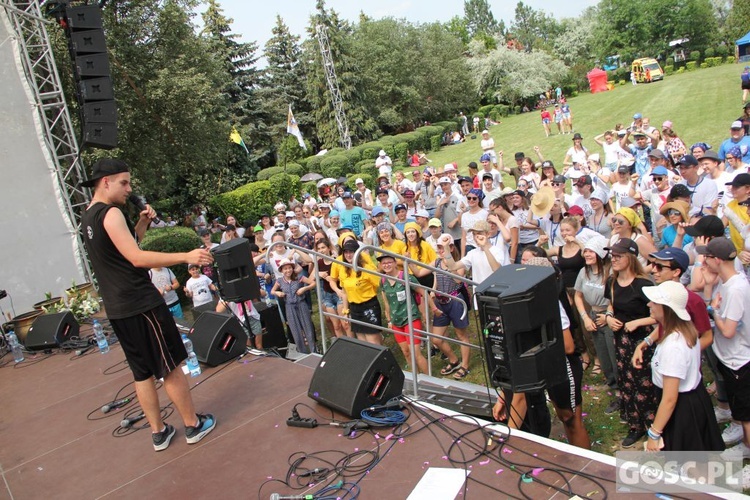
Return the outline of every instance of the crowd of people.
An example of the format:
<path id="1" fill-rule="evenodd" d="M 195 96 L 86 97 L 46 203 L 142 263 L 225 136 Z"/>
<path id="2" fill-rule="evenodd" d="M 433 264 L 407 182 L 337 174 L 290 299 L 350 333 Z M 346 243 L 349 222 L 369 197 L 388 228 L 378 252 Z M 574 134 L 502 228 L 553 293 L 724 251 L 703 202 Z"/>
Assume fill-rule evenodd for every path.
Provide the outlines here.
<path id="1" fill-rule="evenodd" d="M 569 380 L 547 391 L 571 443 L 587 448 L 590 442 L 581 418 L 581 382 L 584 370 L 600 373 L 615 395 L 604 412 L 618 415 L 629 427 L 621 446 L 628 448 L 647 436 L 647 449 L 688 450 L 723 450 L 725 446 L 750 459 L 750 306 L 746 305 L 750 274 L 750 168 L 749 103 L 741 118 L 731 123 L 727 138 L 716 149 L 701 141 L 688 147 L 669 120 L 658 130 L 639 112 L 628 126 L 618 125 L 596 136 L 590 151 L 580 133 L 572 134 L 572 143 L 558 169 L 536 146 L 532 157 L 517 151 L 509 166 L 487 130 L 483 130 L 479 162 L 466 165 L 467 175 L 460 175 L 456 162 L 435 168 L 415 153 L 410 170 L 397 171 L 383 150 L 374 163 L 379 175 L 373 187 L 357 178 L 351 191 L 344 177 L 329 189 L 275 206 L 275 212 L 240 227 L 228 216 L 221 242 L 242 236 L 249 239 L 263 292 L 280 303 L 299 351 L 316 352 L 309 291 L 317 286 L 325 311 L 340 317 L 326 317 L 326 326 L 334 337 L 351 336 L 380 345 L 384 327 L 391 331 L 407 362 L 426 373 L 428 364 L 420 346 L 432 344 L 446 362 L 440 373 L 461 380 L 470 373 L 471 348 L 462 344 L 456 349 L 442 339 L 452 324 L 457 339 L 470 343 L 469 322 L 463 306 L 476 309 L 464 277 L 478 284 L 503 265 L 516 264 L 554 266 L 560 282 L 560 312 L 564 333 Z M 501 393 L 493 414 L 511 426 L 549 434 L 549 420 L 543 395 Z M 701 359 L 706 362 L 716 381 L 707 388 L 703 382 Z M 413 297 L 407 301 L 404 280 L 410 281 Z M 418 334 L 426 328 L 433 336 L 429 342 Z M 201 231 L 210 249 L 210 228 Z M 175 285 L 162 276 L 164 290 Z M 289 249 L 284 241 L 304 249 Z M 716 396 L 715 409 L 708 392 Z"/>

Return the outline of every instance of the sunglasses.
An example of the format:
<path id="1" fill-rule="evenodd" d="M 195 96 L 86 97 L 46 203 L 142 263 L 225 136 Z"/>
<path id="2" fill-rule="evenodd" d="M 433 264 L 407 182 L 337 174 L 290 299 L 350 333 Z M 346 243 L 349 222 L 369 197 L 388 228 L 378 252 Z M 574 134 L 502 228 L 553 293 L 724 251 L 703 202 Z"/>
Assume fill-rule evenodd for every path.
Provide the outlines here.
<path id="1" fill-rule="evenodd" d="M 727 155 L 725 158 L 727 160 L 734 160 L 735 158 L 735 157 Z"/>
<path id="2" fill-rule="evenodd" d="M 616 224 L 621 225 L 626 223 L 627 222 L 626 219 L 622 218 L 612 218 L 611 220 L 613 224 Z"/>
<path id="3" fill-rule="evenodd" d="M 562 183 L 558 183 L 554 182 L 550 184 L 553 186 L 560 186 L 564 184 Z"/>
<path id="4" fill-rule="evenodd" d="M 667 215 L 670 216 L 679 216 L 683 215 L 680 213 L 680 211 L 674 209 L 670 209 L 667 211 Z"/>
<path id="5" fill-rule="evenodd" d="M 478 197 L 473 196 L 471 197 L 467 197 L 467 200 L 478 200 Z"/>
<path id="6" fill-rule="evenodd" d="M 655 182 L 661 182 L 666 177 L 662 176 L 652 176 Z"/>
<path id="7" fill-rule="evenodd" d="M 665 269 L 674 270 L 675 268 L 671 265 L 665 265 L 657 263 L 652 262 L 652 268 L 657 272 L 661 272 Z"/>

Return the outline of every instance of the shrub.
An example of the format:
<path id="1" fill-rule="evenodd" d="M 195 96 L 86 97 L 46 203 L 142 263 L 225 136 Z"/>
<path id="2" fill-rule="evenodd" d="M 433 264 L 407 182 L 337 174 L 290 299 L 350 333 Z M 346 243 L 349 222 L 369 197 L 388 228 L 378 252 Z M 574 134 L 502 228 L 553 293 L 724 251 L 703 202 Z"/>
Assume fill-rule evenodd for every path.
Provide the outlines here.
<path id="1" fill-rule="evenodd" d="M 504 104 L 499 104 L 494 106 L 494 110 L 499 116 L 503 117 L 507 117 L 509 115 L 510 107 Z"/>
<path id="2" fill-rule="evenodd" d="M 310 172 L 322 173 L 321 165 L 322 159 L 323 161 L 324 156 L 312 156 L 307 158 L 307 171 Z"/>
<path id="3" fill-rule="evenodd" d="M 395 145 L 396 157 L 400 160 L 407 160 L 407 152 L 417 148 L 410 148 L 409 143 L 405 142 L 400 142 Z"/>
<path id="4" fill-rule="evenodd" d="M 707 48 L 706 48 L 704 52 L 704 58 L 713 58 L 715 55 L 715 49 L 711 47 Z"/>
<path id="5" fill-rule="evenodd" d="M 270 185 L 270 191 L 275 200 L 286 202 L 293 196 L 299 193 L 301 185 L 299 176 L 281 173 L 269 179 Z"/>
<path id="6" fill-rule="evenodd" d="M 688 61 L 686 64 L 686 69 L 687 71 L 691 71 L 696 69 L 697 63 L 694 59 L 693 61 Z"/>
<path id="7" fill-rule="evenodd" d="M 383 144 L 380 142 L 376 142 L 374 141 L 363 144 L 361 147 L 362 148 L 361 155 L 362 160 L 367 159 L 371 160 L 373 163 L 378 156 L 380 150 L 383 149 Z"/>
<path id="8" fill-rule="evenodd" d="M 443 121 L 433 124 L 433 126 L 439 126 L 442 128 L 441 133 L 441 135 L 446 132 L 452 131 L 459 130 L 460 128 L 455 121 Z"/>
<path id="9" fill-rule="evenodd" d="M 689 61 L 693 61 L 696 62 L 700 60 L 701 55 L 700 51 L 691 51 L 689 55 Z"/>
<path id="10" fill-rule="evenodd" d="M 321 163 L 322 175 L 325 177 L 329 177 L 337 179 L 340 177 L 345 175 L 348 170 L 348 163 L 347 158 L 343 155 L 334 155 L 330 156 L 326 154 Z"/>
<path id="11" fill-rule="evenodd" d="M 302 193 L 307 193 L 314 197 L 317 197 L 318 190 L 317 189 L 317 181 L 309 181 L 311 182 L 306 182 L 301 185 L 301 189 Z"/>
<path id="12" fill-rule="evenodd" d="M 360 172 L 362 173 L 376 171 L 374 168 L 374 160 L 366 159 L 356 162 L 354 169 L 356 172 Z"/>
<path id="13" fill-rule="evenodd" d="M 355 182 L 357 178 L 361 178 L 366 186 L 371 189 L 374 185 L 373 175 L 369 173 L 359 173 L 348 177 L 346 185 L 354 192 L 356 189 L 356 184 Z M 373 193 L 373 199 L 374 197 L 374 191 Z"/>
<path id="14" fill-rule="evenodd" d="M 312 157 L 304 157 L 296 160 L 296 161 L 302 168 L 304 173 L 308 172 L 308 168 L 307 164 L 309 160 Z"/>
<path id="15" fill-rule="evenodd" d="M 491 105 L 487 105 L 485 106 L 481 106 L 478 110 L 477 114 L 478 113 L 481 118 L 483 118 L 488 115 L 493 108 L 495 106 Z"/>
<path id="16" fill-rule="evenodd" d="M 260 181 L 269 179 L 273 176 L 284 172 L 283 167 L 277 166 L 271 166 L 273 167 L 268 167 L 258 172 L 256 176 L 256 180 Z"/>
<path id="17" fill-rule="evenodd" d="M 250 183 L 229 192 L 223 193 L 212 198 L 209 203 L 209 210 L 215 213 L 230 213 L 235 215 L 238 220 L 255 220 L 259 219 L 261 214 L 271 212 L 275 203 L 280 200 L 275 198 L 271 190 L 271 181 L 265 180 Z"/>
<path id="18" fill-rule="evenodd" d="M 624 80 L 619 80 L 618 84 L 622 86 L 623 85 L 625 85 L 626 81 Z"/>
<path id="19" fill-rule="evenodd" d="M 665 75 L 669 75 L 673 73 L 674 71 L 674 66 L 669 65 L 664 67 L 664 71 Z"/>
<path id="20" fill-rule="evenodd" d="M 716 48 L 716 55 L 719 57 L 723 58 L 728 56 L 729 54 L 729 48 L 725 45 L 721 45 Z"/>
<path id="21" fill-rule="evenodd" d="M 708 63 L 704 62 L 702 62 L 699 67 L 703 69 L 707 68 L 709 67 Z"/>
<path id="22" fill-rule="evenodd" d="M 681 74 L 685 72 L 685 68 L 683 65 L 676 70 L 676 74 Z"/>
<path id="23" fill-rule="evenodd" d="M 727 56 L 725 62 L 725 64 L 733 64 L 735 61 L 735 56 Z"/>
<path id="24" fill-rule="evenodd" d="M 442 139 L 442 134 L 438 134 L 440 135 L 433 135 L 430 139 L 430 151 L 439 151 L 441 147 Z"/>
<path id="25" fill-rule="evenodd" d="M 184 252 L 188 252 L 197 248 L 201 245 L 200 239 L 192 228 L 176 226 L 172 227 L 149 229 L 141 242 L 141 246 L 143 250 L 169 253 Z M 190 276 L 186 266 L 179 264 L 170 267 L 181 286 L 175 290 L 177 292 L 181 302 L 187 301 L 183 291 L 183 287 Z M 220 237 L 221 233 L 217 233 Z"/>

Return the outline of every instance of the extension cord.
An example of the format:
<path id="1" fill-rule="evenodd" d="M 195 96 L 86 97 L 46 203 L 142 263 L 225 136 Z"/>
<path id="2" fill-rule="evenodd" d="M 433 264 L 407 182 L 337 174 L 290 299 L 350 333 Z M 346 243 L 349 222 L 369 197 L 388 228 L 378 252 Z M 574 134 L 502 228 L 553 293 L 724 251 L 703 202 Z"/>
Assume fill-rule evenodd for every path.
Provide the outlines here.
<path id="1" fill-rule="evenodd" d="M 286 422 L 287 426 L 293 427 L 310 428 L 314 428 L 318 426 L 318 423 L 316 419 L 306 418 L 301 418 L 289 417 Z"/>

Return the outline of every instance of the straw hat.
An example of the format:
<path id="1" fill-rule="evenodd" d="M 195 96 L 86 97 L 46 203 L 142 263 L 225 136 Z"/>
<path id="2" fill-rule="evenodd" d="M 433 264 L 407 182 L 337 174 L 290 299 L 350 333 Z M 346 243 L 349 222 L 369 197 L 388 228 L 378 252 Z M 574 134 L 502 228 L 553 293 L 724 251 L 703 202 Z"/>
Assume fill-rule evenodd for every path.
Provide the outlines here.
<path id="1" fill-rule="evenodd" d="M 540 217 L 549 213 L 555 201 L 555 195 L 553 189 L 548 186 L 544 186 L 537 191 L 531 198 L 530 209 L 535 216 Z"/>
<path id="2" fill-rule="evenodd" d="M 671 202 L 665 203 L 660 209 L 660 215 L 666 216 L 667 212 L 671 209 L 679 211 L 681 215 L 684 223 L 689 221 L 688 213 L 690 209 L 690 205 L 686 202 L 681 200 L 676 200 Z"/>

